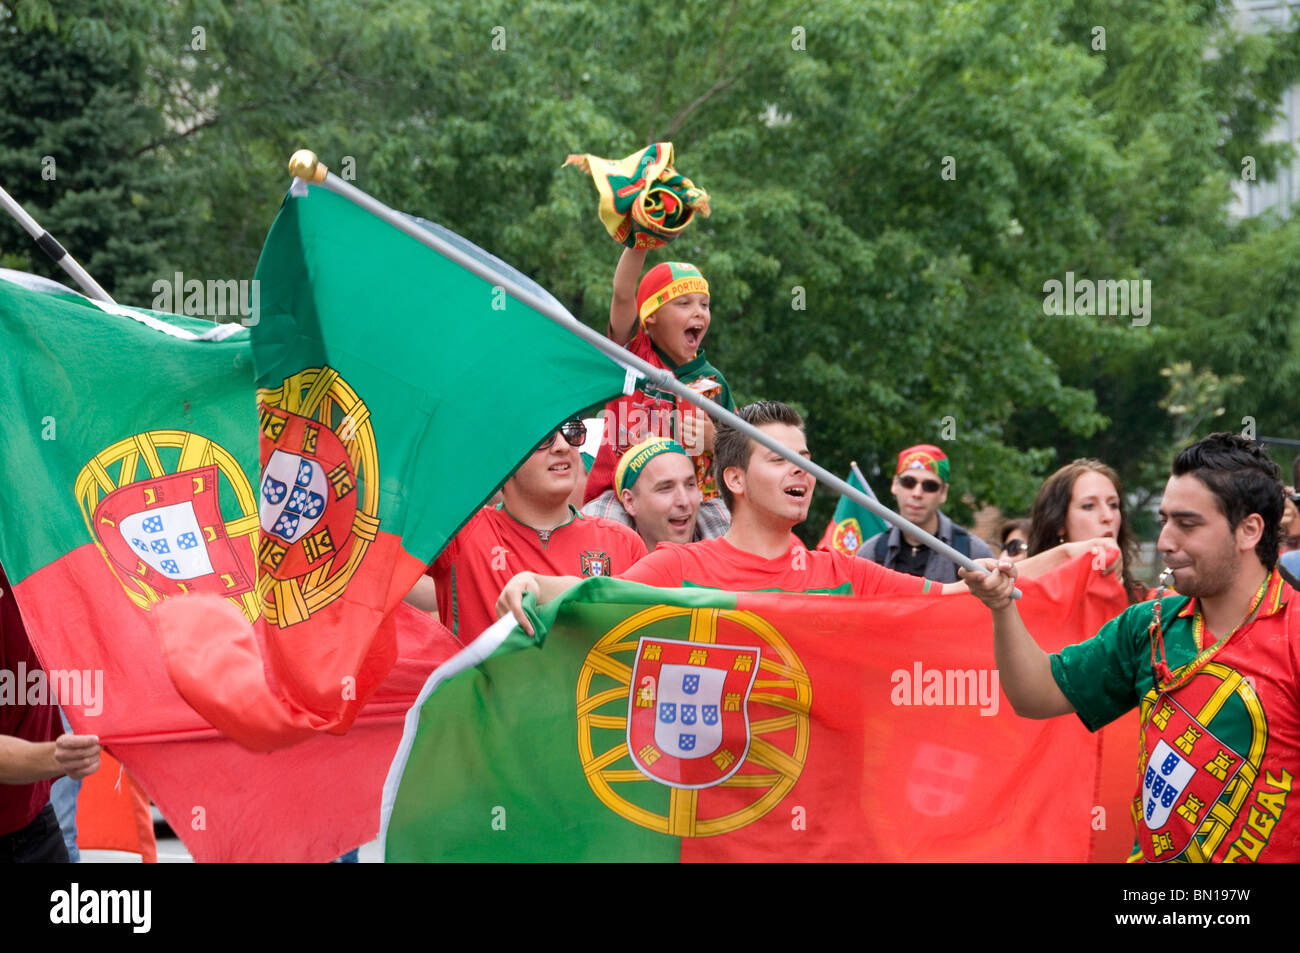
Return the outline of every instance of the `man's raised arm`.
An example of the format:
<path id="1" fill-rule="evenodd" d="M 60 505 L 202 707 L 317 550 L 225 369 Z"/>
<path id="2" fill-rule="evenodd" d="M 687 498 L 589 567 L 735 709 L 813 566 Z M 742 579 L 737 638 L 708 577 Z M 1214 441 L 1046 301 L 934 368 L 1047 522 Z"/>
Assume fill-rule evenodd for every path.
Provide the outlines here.
<path id="1" fill-rule="evenodd" d="M 994 626 L 994 648 L 1000 683 L 1014 710 L 1023 717 L 1042 719 L 1075 712 L 1074 707 L 1061 691 L 1052 674 L 1049 655 L 1040 648 L 1028 631 L 1011 596 L 1016 576 L 1016 565 L 1008 559 L 981 559 L 976 562 L 990 571 L 986 576 L 959 568 L 959 573 L 971 592 L 992 610 Z"/>

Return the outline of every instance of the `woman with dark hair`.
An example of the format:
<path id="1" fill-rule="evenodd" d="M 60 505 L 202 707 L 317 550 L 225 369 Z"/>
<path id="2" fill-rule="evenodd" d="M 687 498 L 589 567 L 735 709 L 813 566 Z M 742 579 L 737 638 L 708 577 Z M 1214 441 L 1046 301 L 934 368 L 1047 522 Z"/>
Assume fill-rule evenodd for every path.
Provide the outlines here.
<path id="1" fill-rule="evenodd" d="M 1124 514 L 1121 480 L 1113 469 L 1096 459 L 1077 459 L 1059 469 L 1045 480 L 1034 502 L 1030 519 L 1029 554 L 1036 555 L 1061 545 L 1102 538 L 1112 539 L 1120 552 L 1122 581 L 1130 604 L 1147 599 L 1148 588 L 1133 577 L 1132 570 L 1138 555 L 1138 542 Z"/>

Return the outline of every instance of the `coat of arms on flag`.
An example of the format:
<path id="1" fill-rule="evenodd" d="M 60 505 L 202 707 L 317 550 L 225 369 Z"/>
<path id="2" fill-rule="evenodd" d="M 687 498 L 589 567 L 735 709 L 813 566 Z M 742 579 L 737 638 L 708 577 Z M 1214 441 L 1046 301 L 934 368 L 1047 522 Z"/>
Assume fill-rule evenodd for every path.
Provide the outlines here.
<path id="1" fill-rule="evenodd" d="M 771 624 L 751 612 L 655 606 L 634 614 L 605 634 L 589 651 L 578 680 L 579 753 L 587 782 L 606 807 L 643 827 L 678 836 L 701 837 L 725 833 L 752 823 L 779 803 L 799 778 L 808 750 L 812 686 L 799 658 Z M 643 787 L 648 779 L 670 792 L 666 815 L 646 810 Z"/>
<path id="2" fill-rule="evenodd" d="M 297 624 L 340 596 L 378 531 L 378 454 L 366 406 L 335 370 L 327 368 L 309 368 L 285 379 L 280 388 L 259 390 L 262 471 L 258 497 L 261 533 L 257 556 L 263 572 L 257 585 L 269 621 L 281 626 Z"/>
<path id="3" fill-rule="evenodd" d="M 128 597 L 144 610 L 168 597 L 197 591 L 229 598 L 251 622 L 260 612 L 253 593 L 255 569 L 252 539 L 257 529 L 256 499 L 241 468 L 231 455 L 214 441 L 186 431 L 150 431 L 125 438 L 99 452 L 82 468 L 74 484 L 74 492 L 92 536 Z"/>
<path id="4" fill-rule="evenodd" d="M 629 698 L 628 751 L 638 770 L 660 783 L 679 788 L 699 788 L 715 786 L 733 775 L 743 762 L 749 748 L 748 700 L 762 651 L 756 647 L 698 644 L 642 638 L 638 646 L 632 681 L 639 689 Z"/>
<path id="5" fill-rule="evenodd" d="M 832 538 L 833 547 L 846 555 L 852 556 L 856 555 L 863 542 L 862 531 L 856 518 L 850 517 L 841 522 L 835 527 Z"/>

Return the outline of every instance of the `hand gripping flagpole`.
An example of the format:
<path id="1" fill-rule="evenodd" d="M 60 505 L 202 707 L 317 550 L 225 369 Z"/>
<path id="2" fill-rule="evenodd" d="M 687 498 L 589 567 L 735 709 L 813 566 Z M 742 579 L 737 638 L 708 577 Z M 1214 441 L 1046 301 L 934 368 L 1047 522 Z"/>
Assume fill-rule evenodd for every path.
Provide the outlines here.
<path id="1" fill-rule="evenodd" d="M 986 572 L 972 560 L 810 460 L 803 458 L 728 410 L 679 382 L 671 372 L 653 366 L 579 321 L 562 307 L 539 297 L 507 276 L 496 272 L 434 234 L 418 226 L 328 170 L 310 150 L 299 150 L 290 159 L 289 172 L 307 183 L 319 185 L 350 200 L 404 233 L 494 285 L 501 287 L 514 298 L 580 337 L 618 364 L 631 370 L 657 388 L 674 394 L 813 475 L 817 480 L 893 525 L 964 568 L 981 573 Z M 1012 594 L 1017 600 L 1022 594 L 1016 588 Z M 629 385 L 635 377 L 629 372 Z"/>
<path id="2" fill-rule="evenodd" d="M 0 204 L 28 233 L 48 256 L 65 270 L 90 297 L 113 304 L 115 300 L 98 284 L 50 233 L 42 228 L 3 187 L 0 187 Z"/>

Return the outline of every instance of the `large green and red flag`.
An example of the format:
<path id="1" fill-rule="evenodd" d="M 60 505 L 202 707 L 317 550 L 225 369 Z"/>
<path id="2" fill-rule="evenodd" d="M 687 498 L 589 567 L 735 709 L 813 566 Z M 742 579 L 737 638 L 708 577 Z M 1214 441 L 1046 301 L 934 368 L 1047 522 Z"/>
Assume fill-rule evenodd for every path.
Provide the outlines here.
<path id="1" fill-rule="evenodd" d="M 328 860 L 377 834 L 382 783 L 401 734 L 403 716 L 431 671 L 459 647 L 433 619 L 400 602 L 425 565 L 546 432 L 570 414 L 619 393 L 626 371 L 552 322 L 383 221 L 323 189 L 301 188 L 287 199 L 263 250 L 256 284 L 242 289 L 248 327 L 101 303 L 0 283 L 0 478 L 0 556 L 38 655 L 50 672 L 83 675 L 84 693 L 60 699 L 75 731 L 97 734 L 143 784 L 197 860 Z M 466 242 L 457 243 L 486 267 L 520 284 L 528 280 Z M 198 306 L 212 287 L 194 281 Z"/>
<path id="2" fill-rule="evenodd" d="M 493 280 L 478 276 L 358 205 L 324 188 L 299 183 L 286 199 L 266 241 L 257 269 L 262 313 L 251 334 L 257 389 L 258 476 L 254 488 L 258 517 L 250 612 L 217 597 L 176 599 L 160 613 L 169 673 L 184 697 L 211 723 L 250 748 L 273 749 L 322 731 L 345 732 L 393 665 L 396 649 L 393 611 L 441 548 L 545 434 L 574 412 L 623 392 L 628 369 L 506 292 L 501 278 L 526 285 L 537 295 L 550 297 L 520 273 L 453 235 L 441 232 L 487 268 Z"/>
<path id="3" fill-rule="evenodd" d="M 853 557 L 867 539 L 890 529 L 890 525 L 880 517 L 856 503 L 847 496 L 842 496 L 817 548 L 823 550 L 834 549 Z M 878 499 L 870 486 L 859 479 L 856 465 L 847 478 L 849 485 L 861 491 L 873 500 Z"/>
<path id="4" fill-rule="evenodd" d="M 385 847 L 387 860 L 646 860 L 679 861 L 838 860 L 1085 860 L 1097 825 L 1098 740 L 1074 718 L 1033 721 L 1016 717 L 1000 691 L 993 660 L 990 614 L 972 596 L 865 598 L 653 589 L 613 579 L 594 579 L 532 612 L 536 640 L 504 619 L 432 675 L 409 722 L 384 793 Z M 1120 587 L 1081 559 L 1039 580 L 1023 580 L 1022 614 L 1046 649 L 1055 649 L 1090 634 L 1125 603 Z M 1109 824 L 1130 823 L 1119 808 Z"/>
<path id="5" fill-rule="evenodd" d="M 254 487 L 258 474 L 253 368 L 248 328 L 93 302 L 68 292 L 54 294 L 0 282 L 0 476 L 0 557 L 19 607 L 46 676 L 27 673 L 27 686 L 59 685 L 58 698 L 75 731 L 94 734 L 139 780 L 197 860 L 330 860 L 378 832 L 380 788 L 401 733 L 403 713 L 437 663 L 451 656 L 458 646 L 434 620 L 408 606 L 399 619 L 399 660 L 346 737 L 320 736 L 289 750 L 253 754 L 226 738 L 182 700 L 168 677 L 153 618 L 160 605 L 189 591 L 215 591 L 252 613 L 256 605 L 253 585 L 258 516 Z"/>

